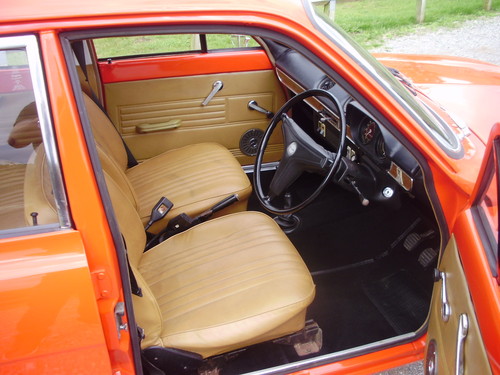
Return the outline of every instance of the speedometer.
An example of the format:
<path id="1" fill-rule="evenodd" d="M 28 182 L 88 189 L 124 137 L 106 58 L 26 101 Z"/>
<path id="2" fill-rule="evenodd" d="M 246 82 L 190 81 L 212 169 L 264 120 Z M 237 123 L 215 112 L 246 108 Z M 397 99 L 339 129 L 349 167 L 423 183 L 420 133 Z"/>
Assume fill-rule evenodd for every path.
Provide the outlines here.
<path id="1" fill-rule="evenodd" d="M 360 128 L 360 136 L 362 144 L 366 145 L 370 143 L 374 138 L 376 134 L 377 127 L 376 123 L 372 120 L 371 119 L 365 122 L 364 122 Z"/>

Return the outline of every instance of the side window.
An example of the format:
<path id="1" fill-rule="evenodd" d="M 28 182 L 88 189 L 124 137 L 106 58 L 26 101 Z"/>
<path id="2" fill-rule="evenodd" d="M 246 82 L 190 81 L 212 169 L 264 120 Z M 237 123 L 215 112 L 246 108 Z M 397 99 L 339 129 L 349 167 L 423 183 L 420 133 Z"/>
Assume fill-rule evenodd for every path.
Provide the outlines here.
<path id="1" fill-rule="evenodd" d="M 122 37 L 101 38 L 93 40 L 97 56 L 100 59 L 120 57 L 127 57 L 195 52 L 204 53 L 212 50 L 248 48 L 259 47 L 259 44 L 250 36 L 246 35 L 224 34 L 171 34 L 167 35 L 149 35 Z"/>
<path id="2" fill-rule="evenodd" d="M 247 35 L 233 34 L 207 34 L 206 37 L 208 50 L 227 49 L 239 49 L 244 48 L 259 47 L 259 45 L 252 37 Z"/>
<path id="3" fill-rule="evenodd" d="M 197 34 L 178 34 L 174 35 L 148 35 L 125 37 L 116 37 L 95 39 L 94 41 L 97 57 L 100 59 L 106 58 L 161 54 L 185 52 L 200 50 L 199 37 Z"/>
<path id="4" fill-rule="evenodd" d="M 48 147 L 54 147 L 53 140 L 44 142 L 52 133 L 49 127 L 47 102 L 43 84 L 37 42 L 34 36 L 0 38 L 0 208 L 0 236 L 8 238 L 10 230 L 22 228 L 47 225 L 60 227 L 61 221 L 59 215 L 61 208 L 65 207 L 60 177 L 53 179 L 54 151 L 48 152 Z M 58 183 L 57 189 L 54 189 L 53 180 Z"/>
<path id="5" fill-rule="evenodd" d="M 498 205 L 498 198 L 499 194 L 498 187 L 500 167 L 500 137 L 494 140 L 494 149 L 488 166 L 489 174 L 486 175 L 483 182 L 484 185 L 474 206 L 474 211 L 477 225 L 482 237 L 484 246 L 486 250 L 488 258 L 490 262 L 492 273 L 498 277 L 498 264 L 499 260 L 498 235 L 499 226 Z"/>

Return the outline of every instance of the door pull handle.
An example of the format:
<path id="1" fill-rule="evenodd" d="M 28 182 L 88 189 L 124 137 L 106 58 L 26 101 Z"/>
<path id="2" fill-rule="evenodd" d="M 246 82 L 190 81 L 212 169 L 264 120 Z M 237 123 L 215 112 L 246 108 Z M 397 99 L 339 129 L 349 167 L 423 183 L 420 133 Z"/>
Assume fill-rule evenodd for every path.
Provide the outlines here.
<path id="1" fill-rule="evenodd" d="M 213 86 L 211 91 L 205 99 L 201 104 L 203 106 L 205 106 L 209 104 L 209 103 L 213 98 L 223 87 L 223 82 L 219 80 L 213 83 Z"/>
<path id="2" fill-rule="evenodd" d="M 469 320 L 467 314 L 464 313 L 460 315 L 459 320 L 457 335 L 455 372 L 455 375 L 464 375 L 465 353 L 465 343 L 468 332 L 469 326 Z"/>
<path id="3" fill-rule="evenodd" d="M 437 283 L 437 281 L 441 280 L 441 317 L 444 322 L 448 322 L 451 315 L 451 309 L 447 294 L 447 278 L 446 273 L 435 269 L 434 272 L 434 279 Z"/>

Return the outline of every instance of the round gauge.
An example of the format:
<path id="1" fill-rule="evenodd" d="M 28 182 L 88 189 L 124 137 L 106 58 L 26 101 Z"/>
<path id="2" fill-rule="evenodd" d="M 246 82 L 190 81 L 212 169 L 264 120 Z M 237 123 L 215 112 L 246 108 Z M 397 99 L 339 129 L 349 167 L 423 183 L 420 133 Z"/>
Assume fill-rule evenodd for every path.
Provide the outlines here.
<path id="1" fill-rule="evenodd" d="M 377 140 L 376 145 L 376 153 L 379 158 L 384 159 L 387 157 L 386 152 L 385 143 L 381 135 Z"/>
<path id="2" fill-rule="evenodd" d="M 361 142 L 365 145 L 369 144 L 374 139 L 376 132 L 377 127 L 376 123 L 372 120 L 368 120 L 361 125 L 360 132 Z"/>

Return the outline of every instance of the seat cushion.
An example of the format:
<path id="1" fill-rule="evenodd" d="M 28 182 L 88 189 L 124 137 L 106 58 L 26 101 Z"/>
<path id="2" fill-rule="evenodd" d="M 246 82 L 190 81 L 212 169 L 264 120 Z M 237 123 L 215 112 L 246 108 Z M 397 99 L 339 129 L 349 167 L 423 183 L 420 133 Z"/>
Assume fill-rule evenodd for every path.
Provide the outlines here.
<path id="1" fill-rule="evenodd" d="M 142 311 L 139 304 L 134 305 L 138 322 L 145 329 L 146 337 L 142 347 L 157 345 L 192 351 L 207 357 L 287 335 L 304 328 L 306 308 L 314 299 L 315 289 L 310 273 L 295 248 L 272 219 L 263 214 L 255 212 L 242 212 L 218 218 L 192 228 L 167 240 L 144 254 L 138 266 L 138 271 L 155 299 L 161 315 L 161 324 L 147 324 L 151 311 Z"/>
<path id="2" fill-rule="evenodd" d="M 188 146 L 166 152 L 144 162 L 126 171 L 126 175 L 134 189 L 138 202 L 138 211 L 142 221 L 146 223 L 150 217 L 151 209 L 163 195 L 174 203 L 174 207 L 164 220 L 152 227 L 151 231 L 155 232 L 164 227 L 167 220 L 183 212 L 192 215 L 200 214 L 231 194 L 238 194 L 241 203 L 231 206 L 224 214 L 245 210 L 248 198 L 252 190 L 250 182 L 240 165 L 230 152 L 221 145 L 214 143 L 203 143 Z"/>

